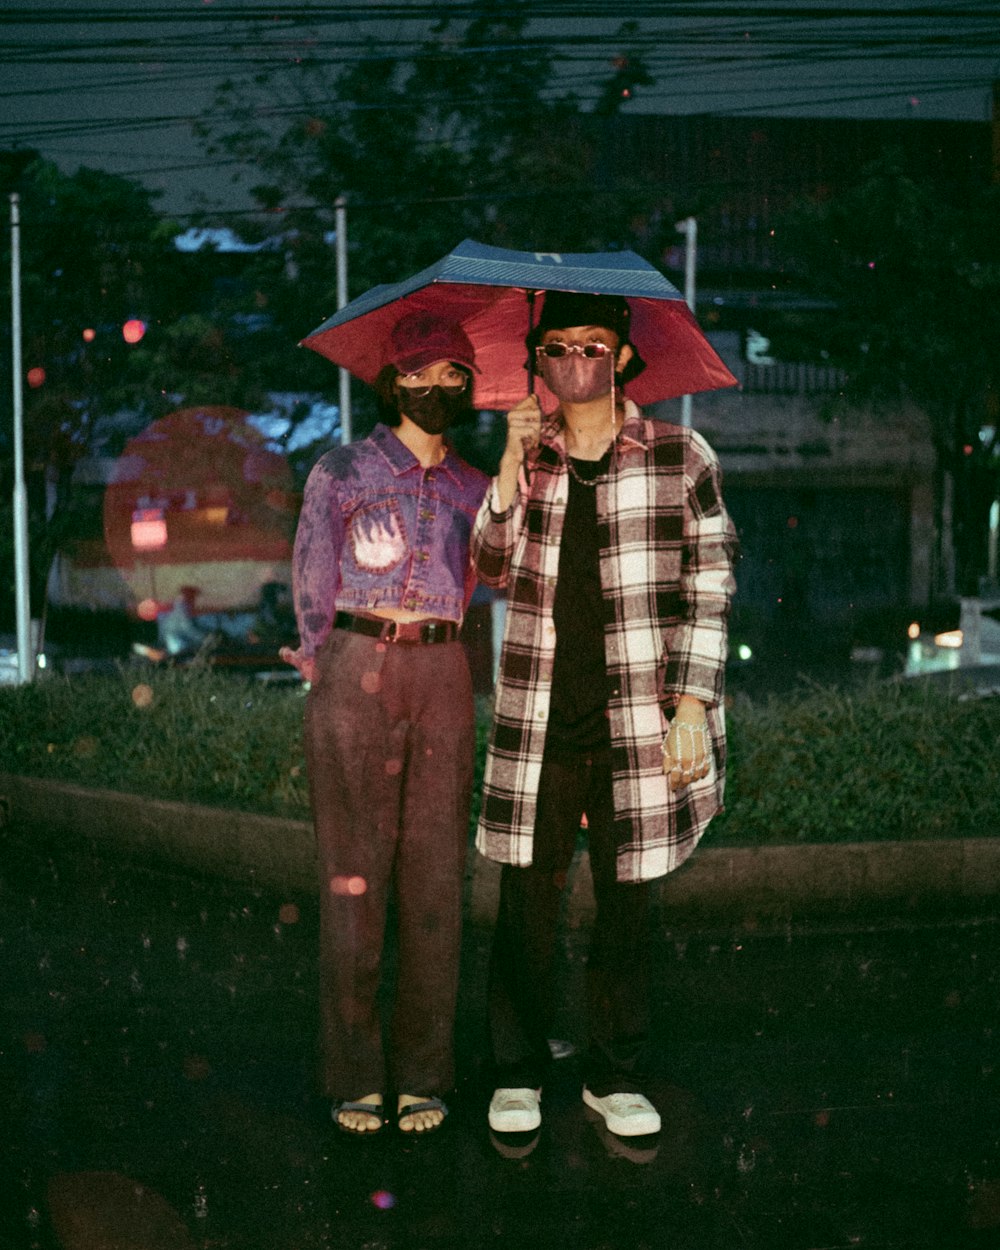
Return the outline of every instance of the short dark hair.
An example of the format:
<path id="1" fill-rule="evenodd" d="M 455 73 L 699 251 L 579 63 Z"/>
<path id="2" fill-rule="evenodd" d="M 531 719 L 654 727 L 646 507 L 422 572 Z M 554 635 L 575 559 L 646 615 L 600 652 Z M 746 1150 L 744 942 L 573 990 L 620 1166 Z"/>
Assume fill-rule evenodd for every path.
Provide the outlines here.
<path id="1" fill-rule="evenodd" d="M 545 295 L 539 321 L 528 334 L 525 342 L 530 356 L 526 367 L 532 371 L 535 366 L 535 348 L 540 345 L 542 338 L 547 331 L 587 325 L 599 326 L 617 334 L 619 347 L 629 344 L 633 355 L 618 374 L 621 384 L 626 383 L 643 371 L 645 364 L 630 337 L 631 308 L 623 297 L 550 290 Z"/>
<path id="2" fill-rule="evenodd" d="M 390 427 L 399 426 L 401 418 L 397 398 L 396 379 L 402 375 L 395 365 L 390 363 L 383 366 L 372 384 L 372 388 L 375 394 L 378 420 Z M 459 416 L 451 425 L 458 426 L 470 423 L 474 418 L 476 411 L 473 404 L 473 381 L 471 369 L 452 361 L 453 366 L 469 378 L 469 382 L 461 396 Z"/>

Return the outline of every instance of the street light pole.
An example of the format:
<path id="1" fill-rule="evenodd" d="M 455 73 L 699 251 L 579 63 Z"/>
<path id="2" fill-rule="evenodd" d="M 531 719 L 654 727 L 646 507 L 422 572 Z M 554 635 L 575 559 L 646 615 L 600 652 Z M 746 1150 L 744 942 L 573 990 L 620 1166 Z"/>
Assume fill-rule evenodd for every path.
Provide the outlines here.
<path id="1" fill-rule="evenodd" d="M 14 473 L 13 494 L 14 547 L 15 551 L 15 608 L 19 682 L 24 685 L 32 680 L 34 663 L 31 646 L 30 623 L 27 498 L 24 465 L 22 355 L 19 195 L 14 191 L 10 195 L 11 239 L 11 303 Z"/>
<path id="2" fill-rule="evenodd" d="M 337 307 L 338 311 L 348 303 L 346 215 L 346 196 L 340 195 L 335 201 Z M 339 371 L 339 400 L 341 431 L 341 443 L 346 444 L 352 441 L 352 419 L 351 408 L 350 375 L 346 368 L 341 367 Z"/>
<path id="3" fill-rule="evenodd" d="M 685 235 L 685 301 L 693 314 L 695 310 L 696 294 L 695 295 L 697 240 L 697 221 L 692 215 L 675 224 L 675 229 L 680 233 Z M 692 421 L 692 396 L 688 393 L 682 397 L 681 424 L 690 428 Z"/>

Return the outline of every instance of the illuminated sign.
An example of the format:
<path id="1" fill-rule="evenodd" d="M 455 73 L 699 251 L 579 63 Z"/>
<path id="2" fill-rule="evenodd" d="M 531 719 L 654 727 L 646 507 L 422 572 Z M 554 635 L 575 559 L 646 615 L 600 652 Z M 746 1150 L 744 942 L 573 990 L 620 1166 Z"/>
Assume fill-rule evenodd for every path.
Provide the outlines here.
<path id="1" fill-rule="evenodd" d="M 147 551 L 160 549 L 167 544 L 167 526 L 163 509 L 159 508 L 135 509 L 132 514 L 130 535 L 132 547 L 136 551 Z"/>

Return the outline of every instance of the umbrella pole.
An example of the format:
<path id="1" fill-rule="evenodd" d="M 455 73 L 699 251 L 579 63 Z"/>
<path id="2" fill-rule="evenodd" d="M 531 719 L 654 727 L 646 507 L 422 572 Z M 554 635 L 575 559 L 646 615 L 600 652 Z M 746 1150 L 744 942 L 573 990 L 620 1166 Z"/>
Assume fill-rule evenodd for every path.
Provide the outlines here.
<path id="1" fill-rule="evenodd" d="M 528 309 L 528 336 L 529 340 L 534 327 L 534 307 L 536 292 L 532 289 L 527 289 L 526 294 Z M 529 348 L 528 357 L 528 395 L 534 395 L 535 373 L 535 352 Z"/>

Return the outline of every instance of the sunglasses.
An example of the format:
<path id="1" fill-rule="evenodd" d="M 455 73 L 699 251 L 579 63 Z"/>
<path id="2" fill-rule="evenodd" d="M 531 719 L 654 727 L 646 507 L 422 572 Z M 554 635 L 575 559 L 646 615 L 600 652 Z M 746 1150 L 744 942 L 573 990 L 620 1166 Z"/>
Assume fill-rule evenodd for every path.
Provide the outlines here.
<path id="1" fill-rule="evenodd" d="M 579 354 L 588 359 L 601 359 L 614 353 L 614 349 L 608 345 L 601 342 L 595 342 L 583 344 L 568 344 L 556 341 L 535 347 L 536 355 L 539 359 L 543 357 L 555 359 L 563 358 L 571 354 Z"/>
<path id="2" fill-rule="evenodd" d="M 432 385 L 410 383 L 405 375 L 397 379 L 397 383 L 400 388 L 405 390 L 408 395 L 417 398 L 426 397 L 434 389 Z M 436 384 L 446 395 L 455 396 L 461 394 L 466 390 L 469 380 L 468 376 L 463 376 L 461 381 L 450 384 Z"/>

